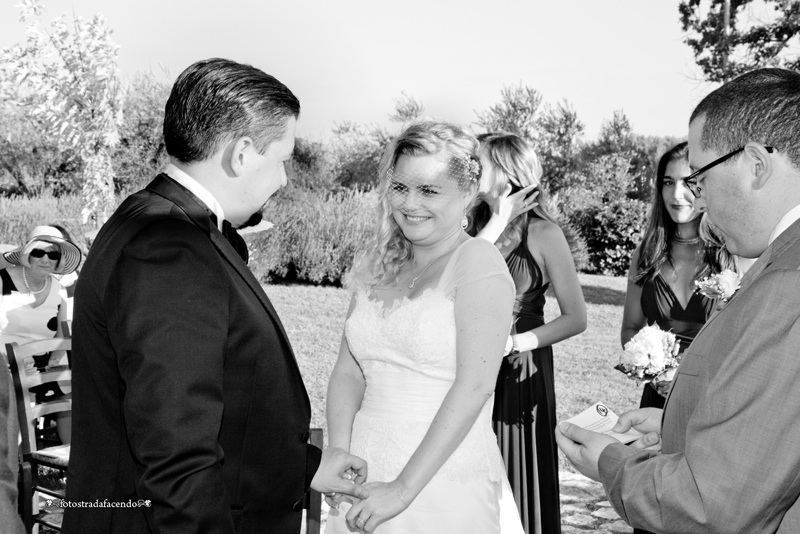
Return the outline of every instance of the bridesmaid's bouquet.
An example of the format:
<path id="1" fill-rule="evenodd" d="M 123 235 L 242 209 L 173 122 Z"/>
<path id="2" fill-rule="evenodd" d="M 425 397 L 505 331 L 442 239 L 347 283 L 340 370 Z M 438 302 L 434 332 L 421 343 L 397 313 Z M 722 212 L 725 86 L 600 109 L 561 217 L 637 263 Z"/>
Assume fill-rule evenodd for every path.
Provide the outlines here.
<path id="1" fill-rule="evenodd" d="M 720 298 L 726 303 L 740 287 L 740 278 L 738 274 L 728 268 L 719 273 L 706 277 L 699 281 L 694 282 L 697 291 L 708 298 Z"/>
<path id="2" fill-rule="evenodd" d="M 661 330 L 657 325 L 645 327 L 625 344 L 619 362 L 615 368 L 639 383 L 651 382 L 656 387 L 659 383 L 670 382 L 673 378 L 680 360 L 679 356 L 680 346 L 674 333 Z"/>

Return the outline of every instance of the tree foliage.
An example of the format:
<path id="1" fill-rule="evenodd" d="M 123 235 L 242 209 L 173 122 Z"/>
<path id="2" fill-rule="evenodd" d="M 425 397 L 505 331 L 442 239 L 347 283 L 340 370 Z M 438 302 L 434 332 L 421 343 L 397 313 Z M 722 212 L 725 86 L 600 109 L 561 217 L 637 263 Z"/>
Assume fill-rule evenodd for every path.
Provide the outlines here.
<path id="1" fill-rule="evenodd" d="M 113 165 L 115 172 L 115 188 L 117 192 L 135 191 L 144 186 L 168 161 L 163 135 L 164 108 L 171 88 L 167 82 L 151 73 L 138 73 L 127 83 L 124 92 L 124 109 L 123 120 L 119 127 L 119 143 L 114 149 Z"/>
<path id="2" fill-rule="evenodd" d="M 80 17 L 70 18 L 65 14 L 46 25 L 41 18 L 43 9 L 38 0 L 22 0 L 20 21 L 28 23 L 26 41 L 3 50 L 0 56 L 5 101 L 18 105 L 33 116 L 46 131 L 53 134 L 61 150 L 73 150 L 81 157 L 83 170 L 84 220 L 96 215 L 101 221 L 114 207 L 113 171 L 110 152 L 119 140 L 118 127 L 122 119 L 122 93 L 117 64 L 118 46 L 111 40 L 111 33 L 100 14 L 87 21 Z"/>
<path id="3" fill-rule="evenodd" d="M 543 168 L 543 184 L 548 191 L 554 193 L 566 185 L 567 177 L 578 169 L 578 155 L 580 151 L 580 139 L 585 129 L 584 125 L 578 118 L 577 114 L 570 104 L 565 100 L 554 106 L 546 105 L 537 123 L 539 144 L 538 151 Z"/>
<path id="4" fill-rule="evenodd" d="M 800 0 L 730 0 L 730 23 L 727 37 L 725 30 L 724 0 L 682 0 L 679 5 L 680 20 L 683 29 L 687 34 L 685 41 L 692 49 L 698 64 L 709 81 L 721 82 L 756 68 L 768 66 L 780 66 L 796 70 L 800 68 Z"/>
<path id="5" fill-rule="evenodd" d="M 56 140 L 45 132 L 39 123 L 18 106 L 5 103 L 0 108 L 0 192 L 5 195 L 19 194 L 29 196 L 38 195 L 47 189 L 56 196 L 80 189 L 82 162 L 73 150 L 60 150 Z"/>
<path id="6" fill-rule="evenodd" d="M 394 113 L 389 116 L 390 120 L 394 122 L 403 123 L 410 122 L 424 114 L 424 107 L 423 103 L 408 95 L 405 91 L 401 91 L 401 96 L 395 99 L 394 98 L 395 106 Z"/>
<path id="7" fill-rule="evenodd" d="M 621 189 L 622 193 L 634 198 L 645 200 L 649 198 L 652 179 L 659 158 L 661 153 L 675 144 L 669 142 L 675 138 L 651 137 L 643 136 L 635 133 L 631 124 L 623 110 L 615 110 L 611 119 L 603 122 L 597 141 L 587 144 L 584 148 L 581 155 L 584 165 L 589 165 L 606 156 L 620 156 L 628 161 L 627 178 L 627 185 Z"/>
<path id="8" fill-rule="evenodd" d="M 382 128 L 377 126 L 369 127 L 348 121 L 336 125 L 333 131 L 333 136 L 328 144 L 331 169 L 334 181 L 343 187 L 364 190 L 370 189 L 376 185 L 378 180 L 377 170 L 384 149 L 391 139 L 390 135 Z"/>
<path id="9" fill-rule="evenodd" d="M 477 112 L 477 124 L 481 126 L 490 132 L 504 132 L 516 134 L 535 144 L 537 140 L 537 116 L 542 100 L 540 93 L 531 87 L 520 84 L 512 87 L 506 86 L 501 90 L 501 101 L 482 112 Z"/>

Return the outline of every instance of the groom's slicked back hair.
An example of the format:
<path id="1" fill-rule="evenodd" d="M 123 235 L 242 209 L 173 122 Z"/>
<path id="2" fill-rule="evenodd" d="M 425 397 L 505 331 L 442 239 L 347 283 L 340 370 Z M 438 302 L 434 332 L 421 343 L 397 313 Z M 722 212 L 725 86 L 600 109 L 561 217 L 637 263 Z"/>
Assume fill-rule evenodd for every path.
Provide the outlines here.
<path id="1" fill-rule="evenodd" d="M 271 143 L 284 135 L 290 117 L 296 118 L 300 112 L 300 103 L 293 93 L 277 79 L 252 66 L 218 58 L 196 62 L 181 73 L 175 81 L 166 105 L 163 129 L 165 145 L 168 154 L 184 163 L 203 161 L 217 152 L 225 142 L 245 136 L 252 138 L 259 152 L 263 153 Z"/>
<path id="2" fill-rule="evenodd" d="M 800 169 L 800 73 L 781 68 L 765 68 L 748 72 L 727 83 L 706 96 L 695 109 L 689 123 L 702 116 L 706 118 L 701 138 L 701 147 L 705 150 L 712 150 L 721 155 L 737 149 L 752 141 L 772 146 L 787 155 L 795 167 Z"/>

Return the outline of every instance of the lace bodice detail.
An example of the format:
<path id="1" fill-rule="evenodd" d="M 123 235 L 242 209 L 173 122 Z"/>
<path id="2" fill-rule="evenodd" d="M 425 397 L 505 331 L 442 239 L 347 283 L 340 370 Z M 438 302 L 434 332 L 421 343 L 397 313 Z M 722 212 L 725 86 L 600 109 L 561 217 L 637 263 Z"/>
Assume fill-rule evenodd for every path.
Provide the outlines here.
<path id="1" fill-rule="evenodd" d="M 418 298 L 397 300 L 389 309 L 385 308 L 381 302 L 373 301 L 362 291 L 356 296 L 357 302 L 352 314 L 346 325 L 346 336 L 352 352 L 365 372 L 369 369 L 393 369 L 397 372 L 418 373 L 430 378 L 452 382 L 455 377 L 455 337 L 454 302 L 439 290 L 427 289 Z"/>
<path id="2" fill-rule="evenodd" d="M 398 475 L 422 439 L 456 378 L 457 350 L 456 322 L 454 298 L 459 287 L 467 280 L 458 276 L 466 272 L 455 265 L 464 244 L 456 251 L 445 268 L 438 286 L 428 289 L 413 299 L 403 298 L 387 308 L 383 303 L 374 300 L 362 289 L 356 295 L 356 304 L 346 324 L 346 337 L 351 352 L 363 371 L 366 381 L 366 390 L 353 429 L 351 452 L 364 457 L 370 464 L 370 480 L 392 480 Z M 488 479 L 496 483 L 503 474 L 503 464 L 491 426 L 491 412 L 493 399 L 489 399 L 463 442 L 440 469 L 437 475 L 465 482 L 476 479 Z M 468 271 L 482 273 L 479 277 L 502 276 L 512 283 L 504 262 L 495 247 L 484 241 L 486 245 L 478 244 L 482 253 L 487 250 L 486 264 L 480 269 Z"/>

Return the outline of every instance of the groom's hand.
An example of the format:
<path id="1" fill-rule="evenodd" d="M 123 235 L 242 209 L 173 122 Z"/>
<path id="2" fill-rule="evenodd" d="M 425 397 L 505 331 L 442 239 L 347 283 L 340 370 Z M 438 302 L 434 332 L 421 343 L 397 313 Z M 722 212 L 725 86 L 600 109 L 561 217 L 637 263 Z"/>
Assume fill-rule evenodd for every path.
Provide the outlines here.
<path id="1" fill-rule="evenodd" d="M 655 408 L 644 408 L 629 411 L 620 415 L 617 424 L 611 429 L 615 432 L 624 433 L 632 428 L 645 434 L 634 442 L 629 444 L 632 448 L 657 451 L 661 451 L 661 422 L 663 410 Z"/>
<path id="2" fill-rule="evenodd" d="M 363 459 L 350 454 L 338 447 L 329 447 L 323 450 L 320 465 L 311 482 L 311 488 L 321 493 L 341 493 L 362 499 L 368 497 L 368 491 L 361 485 L 367 480 L 367 464 Z"/>
<path id="3" fill-rule="evenodd" d="M 620 443 L 615 439 L 607 435 L 589 431 L 571 423 L 563 422 L 556 426 L 555 435 L 558 446 L 580 473 L 594 480 L 600 481 L 598 464 L 601 453 L 609 444 Z"/>

